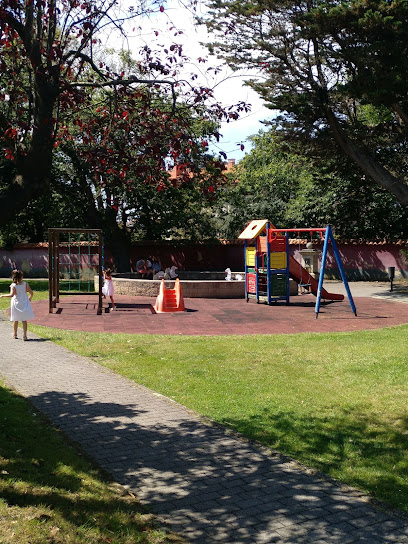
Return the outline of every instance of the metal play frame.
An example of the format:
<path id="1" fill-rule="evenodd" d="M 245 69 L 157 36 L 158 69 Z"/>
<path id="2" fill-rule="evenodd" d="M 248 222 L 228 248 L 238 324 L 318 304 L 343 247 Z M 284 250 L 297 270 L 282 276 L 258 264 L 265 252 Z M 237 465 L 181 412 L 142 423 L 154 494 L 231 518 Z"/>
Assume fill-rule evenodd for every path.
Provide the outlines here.
<path id="1" fill-rule="evenodd" d="M 99 286 L 97 312 L 98 315 L 102 314 L 102 270 L 103 246 L 102 229 L 78 229 L 56 228 L 52 228 L 48 230 L 49 256 L 49 313 L 53 313 L 53 309 L 56 307 L 60 300 L 60 249 L 62 245 L 68 247 L 69 255 L 69 279 L 71 283 L 71 279 L 71 246 L 75 245 L 75 242 L 71 243 L 70 234 L 87 235 L 87 242 L 77 242 L 79 260 L 78 265 L 80 269 L 81 265 L 81 257 L 87 257 L 89 268 L 91 268 L 91 245 L 98 247 L 98 265 L 97 263 L 99 282 Z M 68 234 L 69 238 L 69 242 L 62 242 L 59 237 L 63 234 Z M 97 237 L 97 242 L 91 242 L 91 236 Z M 81 252 L 81 247 L 85 247 L 87 253 Z"/>
<path id="2" fill-rule="evenodd" d="M 330 225 L 323 228 L 309 228 L 277 229 L 267 220 L 253 220 L 238 237 L 245 240 L 245 292 L 246 300 L 252 298 L 270 304 L 279 300 L 285 300 L 289 305 L 289 276 L 293 274 L 292 265 L 295 260 L 289 256 L 289 232 L 298 233 L 302 232 L 319 233 L 324 242 L 323 247 L 322 260 L 316 295 L 315 316 L 318 317 L 323 292 L 328 295 L 323 289 L 323 285 L 329 242 L 331 243 L 336 261 L 353 313 L 357 316 L 356 308 L 353 300 L 337 246 Z M 249 247 L 247 242 L 256 240 L 256 247 Z M 331 298 L 339 300 L 336 295 L 330 294 Z M 263 232 L 264 236 L 260 236 Z"/>
<path id="3" fill-rule="evenodd" d="M 322 261 L 319 278 L 315 309 L 316 317 L 317 318 L 319 312 L 326 264 L 328 249 L 328 243 L 330 242 L 332 246 L 338 268 L 349 300 L 350 306 L 356 317 L 357 315 L 356 308 L 343 267 L 338 249 L 330 226 L 326 226 L 325 228 L 315 228 L 293 229 L 271 229 L 272 232 L 286 232 L 284 233 L 293 232 L 307 232 L 311 233 L 315 232 L 319 232 L 324 240 L 322 256 Z"/>

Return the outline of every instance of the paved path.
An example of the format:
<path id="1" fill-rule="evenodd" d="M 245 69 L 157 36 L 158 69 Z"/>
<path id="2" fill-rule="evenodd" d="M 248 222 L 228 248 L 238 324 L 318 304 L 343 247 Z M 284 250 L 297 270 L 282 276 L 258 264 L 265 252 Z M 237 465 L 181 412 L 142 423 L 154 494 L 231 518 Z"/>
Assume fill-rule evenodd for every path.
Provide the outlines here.
<path id="1" fill-rule="evenodd" d="M 203 420 L 183 407 L 151 391 L 136 385 L 89 360 L 31 334 L 28 343 L 13 339 L 10 324 L 0 319 L 0 374 L 74 440 L 120 483 L 126 485 L 173 530 L 180 533 L 192 544 L 233 544 L 266 543 L 289 544 L 347 544 L 356 543 L 379 544 L 408 544 L 408 524 L 397 516 L 377 511 L 362 494 L 320 478 L 304 468 L 278 455 L 271 454 Z"/>

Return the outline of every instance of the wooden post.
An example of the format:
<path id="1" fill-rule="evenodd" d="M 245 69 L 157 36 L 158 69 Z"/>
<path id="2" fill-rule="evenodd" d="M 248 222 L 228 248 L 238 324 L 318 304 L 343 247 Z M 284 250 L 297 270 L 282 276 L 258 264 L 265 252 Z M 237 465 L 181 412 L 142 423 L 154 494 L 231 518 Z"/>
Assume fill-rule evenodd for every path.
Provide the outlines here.
<path id="1" fill-rule="evenodd" d="M 98 231 L 98 251 L 99 255 L 98 264 L 98 279 L 99 277 L 98 286 L 98 310 L 96 314 L 101 315 L 103 310 L 102 297 L 102 256 L 103 246 L 102 248 L 103 243 L 102 236 L 102 231 Z"/>
<path id="2" fill-rule="evenodd" d="M 48 229 L 48 268 L 49 290 L 49 313 L 53 313 L 53 257 L 53 244 L 54 242 L 53 237 L 53 233 L 52 229 Z"/>

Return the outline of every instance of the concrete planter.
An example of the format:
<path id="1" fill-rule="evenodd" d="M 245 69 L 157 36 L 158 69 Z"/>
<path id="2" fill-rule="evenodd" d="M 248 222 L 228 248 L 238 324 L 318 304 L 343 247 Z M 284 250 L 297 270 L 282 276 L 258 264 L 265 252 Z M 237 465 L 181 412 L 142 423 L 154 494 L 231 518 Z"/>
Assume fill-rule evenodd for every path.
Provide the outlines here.
<path id="1" fill-rule="evenodd" d="M 244 298 L 245 294 L 245 281 L 208 280 L 180 280 L 182 293 L 184 298 Z M 135 296 L 156 297 L 159 291 L 161 280 L 150 280 L 126 278 L 113 276 L 113 281 L 115 294 Z M 174 289 L 174 280 L 165 280 L 166 289 Z M 99 290 L 99 283 L 98 276 L 94 276 L 95 290 Z"/>
<path id="2" fill-rule="evenodd" d="M 200 276 L 202 279 L 182 279 L 182 276 L 188 273 L 183 270 L 180 274 L 180 281 L 182 292 L 184 298 L 215 298 L 228 299 L 245 298 L 245 280 L 237 280 L 227 281 L 222 279 L 203 279 L 206 278 L 216 276 L 226 277 L 224 272 L 191 272 L 190 274 L 194 277 Z M 137 274 L 116 274 L 112 276 L 115 292 L 115 294 L 133 296 L 158 297 L 161 280 L 149 280 L 137 278 Z M 290 279 L 290 296 L 297 295 L 298 290 L 296 282 Z M 174 289 L 174 280 L 165 280 L 166 289 Z M 94 276 L 95 291 L 99 290 L 99 283 L 98 276 Z"/>

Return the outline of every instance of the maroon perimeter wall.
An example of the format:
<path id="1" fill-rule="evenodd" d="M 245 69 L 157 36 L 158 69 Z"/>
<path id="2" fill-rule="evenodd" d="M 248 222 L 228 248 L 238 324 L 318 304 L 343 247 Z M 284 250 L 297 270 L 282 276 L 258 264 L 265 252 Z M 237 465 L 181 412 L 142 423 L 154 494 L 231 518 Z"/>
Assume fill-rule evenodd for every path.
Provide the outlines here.
<path id="1" fill-rule="evenodd" d="M 236 239 L 217 243 L 190 244 L 178 242 L 141 242 L 133 244 L 131 259 L 131 268 L 135 271 L 137 260 L 155 256 L 162 262 L 162 268 L 176 266 L 179 270 L 202 271 L 223 271 L 228 267 L 234 272 L 244 271 L 244 244 Z M 408 242 L 388 243 L 371 242 L 361 243 L 337 243 L 347 277 L 351 280 L 388 280 L 388 267 L 396 267 L 396 278 L 408 278 L 408 264 L 404 257 L 404 253 L 408 248 Z M 10 277 L 11 271 L 15 268 L 22 269 L 26 277 L 47 277 L 48 271 L 48 243 L 24 244 L 17 246 L 11 250 L 0 249 L 0 277 Z M 339 277 L 335 260 L 330 248 L 326 268 L 326 277 L 331 278 Z M 298 252 L 305 247 L 306 241 L 291 241 L 290 252 L 296 257 Z M 105 266 L 111 265 L 111 257 L 108 250 L 105 255 Z M 322 248 L 319 244 L 315 249 L 320 252 Z"/>

